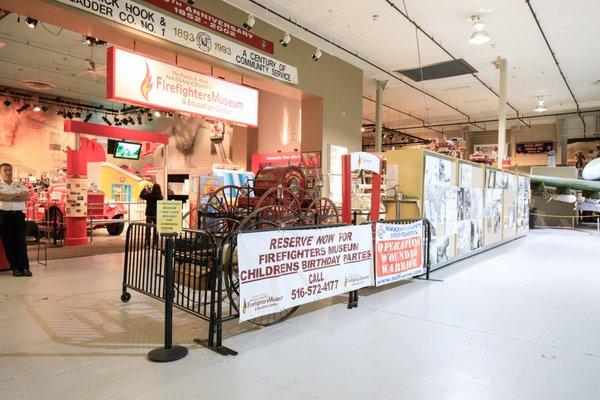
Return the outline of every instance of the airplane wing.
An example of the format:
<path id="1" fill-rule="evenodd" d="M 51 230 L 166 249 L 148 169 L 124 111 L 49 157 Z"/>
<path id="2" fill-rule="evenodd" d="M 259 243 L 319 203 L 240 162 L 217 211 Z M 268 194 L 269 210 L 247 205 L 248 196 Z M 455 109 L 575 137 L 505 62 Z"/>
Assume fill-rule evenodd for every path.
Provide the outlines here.
<path id="1" fill-rule="evenodd" d="M 582 179 L 565 178 L 557 177 L 545 176 L 531 175 L 531 185 L 543 183 L 546 186 L 558 188 L 562 188 L 585 191 L 592 192 L 600 192 L 600 181 L 593 181 Z"/>
<path id="2" fill-rule="evenodd" d="M 530 178 L 532 192 L 538 195 L 551 198 L 555 200 L 570 203 L 574 203 L 578 197 L 571 194 L 570 190 L 578 190 L 582 192 L 582 197 L 585 198 L 585 202 L 592 203 L 597 205 L 600 200 L 600 181 L 594 181 L 582 179 L 577 179 L 557 177 L 531 175 Z M 555 187 L 557 192 L 551 195 L 547 192 L 546 187 Z"/>

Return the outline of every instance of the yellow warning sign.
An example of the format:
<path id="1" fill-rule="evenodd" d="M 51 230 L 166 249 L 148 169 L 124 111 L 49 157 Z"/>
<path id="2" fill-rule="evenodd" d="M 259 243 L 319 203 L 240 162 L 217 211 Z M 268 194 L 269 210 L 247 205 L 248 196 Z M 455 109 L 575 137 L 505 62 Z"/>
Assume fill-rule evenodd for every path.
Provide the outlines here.
<path id="1" fill-rule="evenodd" d="M 157 201 L 157 231 L 159 234 L 166 233 L 180 233 L 182 230 L 182 201 L 174 201 Z"/>

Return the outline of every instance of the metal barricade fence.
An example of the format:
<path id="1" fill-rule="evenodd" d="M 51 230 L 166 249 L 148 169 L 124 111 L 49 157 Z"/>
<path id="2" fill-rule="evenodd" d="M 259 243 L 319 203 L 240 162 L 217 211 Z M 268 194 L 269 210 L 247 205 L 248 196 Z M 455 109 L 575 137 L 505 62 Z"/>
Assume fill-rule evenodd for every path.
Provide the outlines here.
<path id="1" fill-rule="evenodd" d="M 196 316 L 209 322 L 208 339 L 201 343 L 212 349 L 221 352 L 221 325 L 223 320 L 238 317 L 230 303 L 226 291 L 223 287 L 223 276 L 222 264 L 218 258 L 220 253 L 213 234 L 203 231 L 186 229 L 174 239 L 173 266 L 173 306 Z M 165 268 L 166 264 L 165 243 L 166 239 L 157 234 L 155 225 L 135 222 L 129 225 L 126 236 L 124 268 L 121 301 L 126 302 L 131 298 L 128 288 L 158 300 L 165 301 Z"/>
<path id="2" fill-rule="evenodd" d="M 222 323 L 239 317 L 239 305 L 235 303 L 239 298 L 239 282 L 232 272 L 232 258 L 234 250 L 237 246 L 237 234 L 244 232 L 254 232 L 284 229 L 289 230 L 318 230 L 324 228 L 344 226 L 344 224 L 291 226 L 282 228 L 276 227 L 264 229 L 237 230 L 227 233 L 235 220 L 224 220 L 210 232 L 197 230 L 186 229 L 174 239 L 173 266 L 173 306 L 196 316 L 209 322 L 207 340 L 194 340 L 222 355 L 238 354 L 222 345 Z M 161 301 L 165 301 L 166 285 L 165 281 L 166 255 L 166 239 L 157 234 L 155 225 L 145 223 L 131 222 L 127 230 L 126 237 L 124 267 L 121 301 L 126 302 L 131 298 L 128 288 Z M 426 266 L 426 278 L 429 279 L 430 267 L 429 249 L 431 237 L 430 221 L 423 219 L 424 236 L 423 241 L 424 262 Z M 285 320 L 295 312 L 296 307 L 273 317 L 273 321 L 253 321 L 259 325 L 269 325 Z M 358 292 L 349 292 L 348 308 L 356 307 L 358 302 Z M 404 220 L 378 221 L 395 224 L 408 224 L 422 220 Z"/>

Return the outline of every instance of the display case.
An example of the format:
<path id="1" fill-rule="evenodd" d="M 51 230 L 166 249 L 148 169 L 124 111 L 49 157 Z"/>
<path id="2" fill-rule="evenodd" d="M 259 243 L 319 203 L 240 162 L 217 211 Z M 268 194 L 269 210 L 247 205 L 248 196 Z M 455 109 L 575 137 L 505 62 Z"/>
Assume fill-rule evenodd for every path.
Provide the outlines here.
<path id="1" fill-rule="evenodd" d="M 402 219 L 427 218 L 431 224 L 431 234 L 430 257 L 432 266 L 440 266 L 526 234 L 528 225 L 529 201 L 529 180 L 528 176 L 443 155 L 423 149 L 402 149 L 386 152 L 388 167 L 397 168 L 397 184 L 404 197 L 418 198 L 418 202 L 401 204 L 400 214 Z M 396 219 L 396 210 L 387 209 L 385 219 Z"/>

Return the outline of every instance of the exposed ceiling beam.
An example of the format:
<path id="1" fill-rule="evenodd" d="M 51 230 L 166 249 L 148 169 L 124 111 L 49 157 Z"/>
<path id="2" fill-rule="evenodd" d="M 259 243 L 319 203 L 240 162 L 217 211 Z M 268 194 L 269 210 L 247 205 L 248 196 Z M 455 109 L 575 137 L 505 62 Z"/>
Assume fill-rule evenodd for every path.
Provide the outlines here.
<path id="1" fill-rule="evenodd" d="M 389 0 L 385 0 L 390 6 L 400 14 L 407 20 L 414 25 L 416 29 L 422 33 L 443 51 L 453 60 L 457 60 L 457 58 L 451 53 L 419 25 L 417 24 L 415 20 L 410 18 L 407 12 L 404 12 L 397 7 L 393 2 Z M 474 73 L 470 74 L 478 81 L 487 89 L 499 98 L 499 94 L 489 85 L 486 83 Z M 517 117 L 525 124 L 529 126 L 523 119 L 519 117 L 520 114 L 518 110 L 507 101 L 507 105 L 517 113 Z"/>
<path id="2" fill-rule="evenodd" d="M 407 112 L 406 112 L 385 104 L 383 104 L 383 106 L 389 109 L 400 113 L 410 117 L 418 120 L 422 122 L 423 126 L 423 128 L 425 128 L 429 129 L 438 133 L 442 133 L 442 132 L 435 129 L 430 129 L 430 124 L 426 124 L 426 121 Z M 363 95 L 363 99 L 375 103 L 375 100 L 374 100 L 369 97 Z"/>
<path id="3" fill-rule="evenodd" d="M 535 115 L 529 116 L 525 116 L 521 118 L 528 119 L 540 118 L 555 117 L 571 115 L 579 115 L 589 113 L 600 113 L 600 109 L 595 109 L 591 110 L 585 110 L 577 112 L 569 112 L 546 114 Z M 430 127 L 443 127 L 448 126 L 467 125 L 467 122 L 461 122 L 446 123 L 434 124 Z M 405 127 L 399 127 L 396 129 L 404 130 L 421 129 L 421 126 L 409 126 Z M 498 122 L 498 119 L 490 119 L 486 120 L 477 120 L 476 123 L 491 123 Z M 505 118 L 508 120 L 516 120 L 520 118 L 514 117 L 509 118 Z"/>
<path id="4" fill-rule="evenodd" d="M 470 120 L 470 116 L 463 111 L 432 94 L 429 93 L 406 81 L 397 75 L 374 63 L 361 56 L 356 52 L 351 51 L 329 39 L 328 39 L 291 19 L 291 17 L 287 17 L 276 11 L 275 11 L 255 0 L 248 0 L 249 2 L 262 9 L 276 16 L 290 24 L 295 26 L 316 37 L 334 47 L 358 59 L 394 79 L 427 96 L 441 103 L 467 118 Z"/>
<path id="5" fill-rule="evenodd" d="M 579 103 L 574 94 L 570 86 L 553 50 L 550 45 L 545 33 L 542 28 L 538 18 L 531 4 L 530 0 L 525 0 L 534 19 L 545 42 L 549 51 L 553 58 L 556 66 L 564 82 L 576 105 L 577 112 L 583 124 L 583 130 L 585 134 L 586 128 L 586 124 L 584 119 L 581 113 Z"/>

